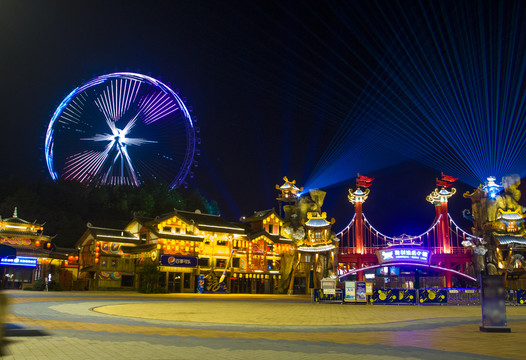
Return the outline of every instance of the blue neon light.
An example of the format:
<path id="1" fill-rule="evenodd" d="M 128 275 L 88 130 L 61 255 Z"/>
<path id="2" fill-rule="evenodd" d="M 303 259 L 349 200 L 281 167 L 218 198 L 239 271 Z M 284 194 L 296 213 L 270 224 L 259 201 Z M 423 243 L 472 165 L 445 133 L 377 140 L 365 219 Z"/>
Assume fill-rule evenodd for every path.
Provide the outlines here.
<path id="1" fill-rule="evenodd" d="M 396 249 L 392 248 L 390 249 L 386 249 L 378 250 L 377 254 L 380 264 L 384 264 L 392 262 L 403 261 L 407 261 L 426 264 L 429 263 L 430 257 L 430 250 L 409 248 L 407 249 Z"/>
<path id="2" fill-rule="evenodd" d="M 9 258 L 3 257 L 5 258 L 0 258 L 0 265 L 9 266 L 17 266 L 32 267 L 36 267 L 37 265 L 37 258 L 29 257 L 21 257 Z"/>

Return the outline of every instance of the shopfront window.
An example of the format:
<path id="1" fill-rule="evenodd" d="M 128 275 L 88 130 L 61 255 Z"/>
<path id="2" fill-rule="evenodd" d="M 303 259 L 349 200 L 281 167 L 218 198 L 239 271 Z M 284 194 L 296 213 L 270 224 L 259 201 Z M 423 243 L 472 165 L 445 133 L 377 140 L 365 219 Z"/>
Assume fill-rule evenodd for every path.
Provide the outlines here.
<path id="1" fill-rule="evenodd" d="M 220 268 L 224 268 L 226 265 L 226 259 L 216 259 L 216 267 Z"/>

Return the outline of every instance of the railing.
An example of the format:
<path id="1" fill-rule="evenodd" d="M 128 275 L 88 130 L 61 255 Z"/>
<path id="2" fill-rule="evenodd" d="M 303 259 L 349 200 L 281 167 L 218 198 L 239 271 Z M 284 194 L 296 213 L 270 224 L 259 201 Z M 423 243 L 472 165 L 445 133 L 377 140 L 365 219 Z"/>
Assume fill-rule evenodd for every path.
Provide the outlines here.
<path id="1" fill-rule="evenodd" d="M 369 247 L 365 247 L 361 253 L 358 252 L 358 248 L 354 247 L 340 247 L 339 249 L 339 253 L 340 255 L 344 255 L 361 254 L 361 255 L 366 254 L 376 254 L 376 250 L 380 249 L 381 248 Z"/>

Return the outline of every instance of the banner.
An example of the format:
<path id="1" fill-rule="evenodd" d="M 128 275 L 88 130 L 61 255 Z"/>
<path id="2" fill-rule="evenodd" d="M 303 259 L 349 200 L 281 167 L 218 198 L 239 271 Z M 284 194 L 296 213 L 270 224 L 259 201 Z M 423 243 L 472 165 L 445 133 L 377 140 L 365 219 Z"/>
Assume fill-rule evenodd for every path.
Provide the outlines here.
<path id="1" fill-rule="evenodd" d="M 374 289 L 371 301 L 374 303 L 387 304 L 416 304 L 416 289 Z"/>
<path id="2" fill-rule="evenodd" d="M 425 303 L 446 304 L 447 304 L 447 300 L 448 290 L 442 289 L 423 289 L 419 290 L 419 302 L 423 304 Z"/>
<path id="3" fill-rule="evenodd" d="M 366 283 L 364 282 L 356 282 L 356 302 L 365 302 L 367 301 L 366 288 Z"/>
<path id="4" fill-rule="evenodd" d="M 354 281 L 346 281 L 345 284 L 345 296 L 344 301 L 347 302 L 355 302 L 356 300 L 356 290 L 355 292 L 356 282 Z"/>

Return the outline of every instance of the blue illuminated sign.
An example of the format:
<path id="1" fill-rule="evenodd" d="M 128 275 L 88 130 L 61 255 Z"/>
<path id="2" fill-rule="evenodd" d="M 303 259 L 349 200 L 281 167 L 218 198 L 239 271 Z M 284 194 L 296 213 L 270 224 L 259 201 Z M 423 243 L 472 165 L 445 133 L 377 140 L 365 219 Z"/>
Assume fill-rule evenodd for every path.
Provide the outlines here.
<path id="1" fill-rule="evenodd" d="M 388 249 L 377 250 L 377 256 L 380 264 L 402 261 L 408 262 L 423 263 L 428 264 L 430 260 L 431 251 L 426 249 L 404 248 L 388 248 Z"/>
<path id="2" fill-rule="evenodd" d="M 186 267 L 196 267 L 198 262 L 196 257 L 183 256 L 169 255 L 162 255 L 160 261 L 161 259 L 161 265 L 163 266 Z"/>
<path id="3" fill-rule="evenodd" d="M 27 257 L 18 257 L 12 258 L 2 257 L 4 258 L 0 258 L 0 265 L 15 266 L 36 267 L 37 265 L 37 258 Z"/>

